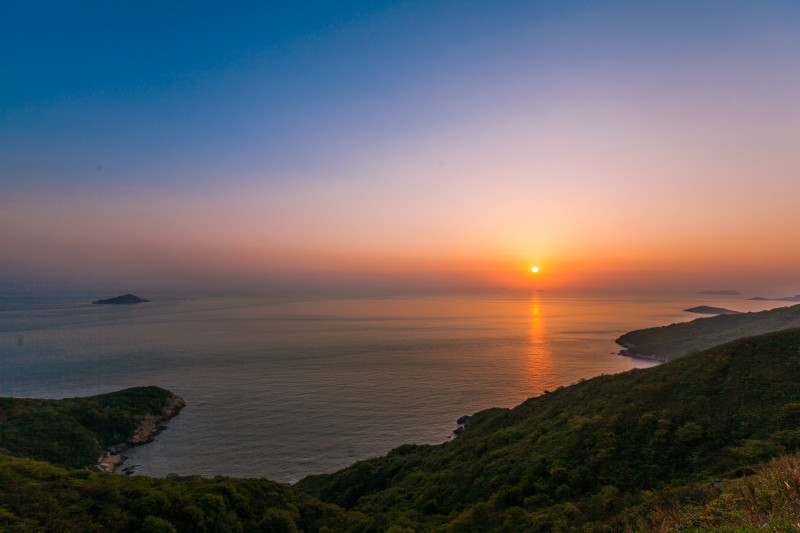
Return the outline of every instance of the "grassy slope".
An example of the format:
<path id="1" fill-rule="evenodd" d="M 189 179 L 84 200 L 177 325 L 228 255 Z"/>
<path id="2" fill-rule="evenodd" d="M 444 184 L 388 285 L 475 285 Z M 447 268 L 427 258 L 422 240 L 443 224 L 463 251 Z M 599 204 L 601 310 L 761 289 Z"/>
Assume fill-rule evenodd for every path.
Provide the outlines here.
<path id="1" fill-rule="evenodd" d="M 11 455 L 47 461 L 57 465 L 74 468 L 94 465 L 102 449 L 131 439 L 143 415 L 161 413 L 173 394 L 158 387 L 138 387 L 91 397 L 54 400 L 12 398 L 0 398 L 0 449 Z"/>
<path id="2" fill-rule="evenodd" d="M 624 334 L 616 341 L 629 349 L 626 351 L 631 355 L 646 357 L 662 360 L 669 360 L 680 357 L 693 350 L 701 350 L 743 337 L 757 335 L 789 328 L 800 327 L 800 304 L 766 311 L 700 318 L 688 322 L 638 330 Z"/>
<path id="3" fill-rule="evenodd" d="M 653 494 L 640 518 L 633 525 L 638 530 L 657 533 L 677 530 L 696 531 L 797 531 L 800 527 L 800 454 L 781 455 L 767 463 L 750 467 L 742 477 L 718 482 L 679 487 Z"/>
<path id="4" fill-rule="evenodd" d="M 438 446 L 402 446 L 384 457 L 358 463 L 337 473 L 303 479 L 299 487 L 324 500 L 377 516 L 413 515 L 424 527 L 433 528 L 449 522 L 451 530 L 495 530 L 518 523 L 543 530 L 588 522 L 613 523 L 643 501 L 643 490 L 690 482 L 707 474 L 722 475 L 800 446 L 800 328 L 736 341 L 647 370 L 635 370 L 612 376 L 602 376 L 529 400 L 511 410 L 493 409 L 475 414 L 463 439 Z"/>

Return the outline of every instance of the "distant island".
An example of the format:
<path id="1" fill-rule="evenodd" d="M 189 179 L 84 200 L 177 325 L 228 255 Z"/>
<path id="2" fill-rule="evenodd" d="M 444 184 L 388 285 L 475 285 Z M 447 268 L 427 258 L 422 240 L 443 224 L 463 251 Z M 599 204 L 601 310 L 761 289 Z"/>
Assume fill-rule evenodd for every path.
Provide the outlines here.
<path id="1" fill-rule="evenodd" d="M 749 300 L 758 301 L 783 301 L 796 302 L 800 302 L 800 294 L 796 295 L 787 297 L 777 298 L 771 298 L 757 297 L 749 298 Z"/>
<path id="2" fill-rule="evenodd" d="M 731 290 L 703 290 L 705 291 L 700 291 L 696 294 L 713 295 L 740 295 L 739 291 Z"/>
<path id="3" fill-rule="evenodd" d="M 149 302 L 149 300 L 143 299 L 129 293 L 124 295 L 108 299 L 102 300 L 97 300 L 91 303 L 93 304 L 106 305 L 124 305 L 142 303 Z"/>
<path id="4" fill-rule="evenodd" d="M 683 310 L 686 312 L 702 314 L 717 315 L 725 315 L 740 314 L 740 312 L 738 311 L 717 307 L 713 307 L 704 305 L 702 306 L 698 306 Z"/>
<path id="5" fill-rule="evenodd" d="M 700 318 L 687 322 L 633 331 L 620 336 L 616 342 L 626 348 L 620 351 L 621 355 L 661 361 L 668 361 L 681 357 L 694 350 L 701 350 L 742 337 L 761 334 L 787 328 L 800 327 L 800 304 L 765 311 L 731 314 Z"/>

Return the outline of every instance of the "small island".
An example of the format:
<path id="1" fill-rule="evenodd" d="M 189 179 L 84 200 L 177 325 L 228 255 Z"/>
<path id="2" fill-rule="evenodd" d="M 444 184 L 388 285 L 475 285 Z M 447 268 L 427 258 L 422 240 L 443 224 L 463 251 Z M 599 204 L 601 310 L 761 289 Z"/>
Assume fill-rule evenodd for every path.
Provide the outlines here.
<path id="1" fill-rule="evenodd" d="M 687 309 L 684 309 L 684 312 L 713 315 L 725 315 L 740 314 L 739 311 L 732 310 L 724 308 L 702 305 Z"/>
<path id="2" fill-rule="evenodd" d="M 124 295 L 108 299 L 102 300 L 97 300 L 92 302 L 92 304 L 103 305 L 125 305 L 142 303 L 149 302 L 149 300 L 143 299 L 129 293 Z"/>

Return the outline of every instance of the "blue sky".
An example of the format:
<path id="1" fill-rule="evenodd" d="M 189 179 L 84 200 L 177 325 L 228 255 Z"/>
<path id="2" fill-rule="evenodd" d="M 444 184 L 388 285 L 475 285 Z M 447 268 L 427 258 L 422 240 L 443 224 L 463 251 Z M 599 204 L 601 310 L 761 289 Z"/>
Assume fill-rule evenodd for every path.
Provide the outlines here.
<path id="1" fill-rule="evenodd" d="M 6 179 L 66 186 L 71 182 L 207 183 L 233 174 L 280 180 L 282 174 L 296 175 L 299 169 L 335 171 L 340 159 L 378 143 L 385 143 L 472 115 L 503 109 L 508 99 L 516 99 L 520 106 L 535 105 L 561 90 L 593 92 L 653 90 L 692 75 L 694 61 L 729 48 L 762 41 L 766 32 L 778 43 L 797 27 L 797 4 L 714 2 L 669 3 L 613 2 L 342 2 L 234 4 L 223 8 L 215 4 L 15 2 L 2 27 L 3 70 L 7 75 L 0 94 Z"/>
<path id="2" fill-rule="evenodd" d="M 6 192 L 3 243 L 7 257 L 46 278 L 48 264 L 60 262 L 76 273 L 87 265 L 52 244 L 73 237 L 87 258 L 105 254 L 108 241 L 124 240 L 141 253 L 164 247 L 239 259 L 251 271 L 268 273 L 276 257 L 285 260 L 284 270 L 314 271 L 313 263 L 326 262 L 339 274 L 361 265 L 372 273 L 407 260 L 406 269 L 438 272 L 469 263 L 470 276 L 537 260 L 586 266 L 597 223 L 582 219 L 590 212 L 607 233 L 647 247 L 646 239 L 606 212 L 610 201 L 626 202 L 652 235 L 661 235 L 675 253 L 692 254 L 697 249 L 678 246 L 694 229 L 675 222 L 674 215 L 697 217 L 709 209 L 716 220 L 754 201 L 773 208 L 750 216 L 763 222 L 762 233 L 781 235 L 767 253 L 781 273 L 795 264 L 781 229 L 796 222 L 791 214 L 775 215 L 798 190 L 794 149 L 800 114 L 800 3 L 789 2 L 500 2 L 340 2 L 227 4 L 18 2 L 5 7 L 0 22 L 0 179 Z M 153 228 L 121 223 L 101 207 L 110 203 L 134 214 L 138 207 L 166 227 L 186 227 L 165 241 Z M 708 272 L 734 254 L 733 244 L 704 259 Z M 721 242 L 727 228 L 712 223 L 700 236 Z M 193 235 L 207 223 L 196 213 L 215 213 L 219 223 Z M 106 263 L 102 268 L 126 279 L 132 272 Z M 151 263 L 145 270 L 155 277 L 165 269 Z M 236 267 L 215 265 L 211 271 L 237 272 Z M 103 237 L 86 227 L 111 227 Z M 202 243 L 202 234 L 216 234 L 214 243 Z M 486 266 L 487 256 L 507 266 Z M 609 277 L 616 260 L 605 259 Z M 621 244 L 609 236 L 603 248 Z"/>

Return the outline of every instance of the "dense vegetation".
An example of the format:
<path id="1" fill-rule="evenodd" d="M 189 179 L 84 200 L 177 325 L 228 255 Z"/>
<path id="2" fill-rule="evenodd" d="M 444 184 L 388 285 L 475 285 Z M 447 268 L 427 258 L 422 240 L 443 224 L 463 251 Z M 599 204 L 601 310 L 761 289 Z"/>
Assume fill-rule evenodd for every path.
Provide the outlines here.
<path id="1" fill-rule="evenodd" d="M 740 338 L 791 328 L 800 327 L 800 305 L 758 312 L 730 314 L 696 319 L 690 322 L 673 324 L 666 326 L 643 329 L 624 334 L 616 341 L 627 348 L 623 354 L 665 361 L 675 359 L 695 350 L 701 350 Z"/>
<path id="2" fill-rule="evenodd" d="M 55 400 L 12 398 L 0 398 L 0 450 L 7 454 L 41 460 L 69 468 L 86 467 L 95 464 L 103 449 L 131 440 L 143 416 L 160 414 L 174 396 L 171 392 L 154 386 L 132 388 L 116 392 L 83 398 L 71 398 Z"/>
<path id="3" fill-rule="evenodd" d="M 762 518 L 765 523 L 786 524 L 795 514 L 778 504 L 789 493 L 777 494 L 768 473 L 761 482 L 736 480 L 760 462 L 800 449 L 800 328 L 740 340 L 648 369 L 595 378 L 530 399 L 514 409 L 490 409 L 473 415 L 462 438 L 436 446 L 401 446 L 383 457 L 360 462 L 335 474 L 307 477 L 295 488 L 263 480 L 241 480 L 218 477 L 212 480 L 155 479 L 65 470 L 23 459 L 0 457 L 0 529 L 7 531 L 363 531 L 368 532 L 453 531 L 557 531 L 670 530 L 681 524 L 691 527 L 746 526 Z M 737 487 L 751 487 L 764 510 L 761 515 L 752 514 Z M 780 478 L 791 484 L 800 482 L 794 466 L 795 477 Z M 775 504 L 770 512 L 765 497 Z"/>
<path id="4" fill-rule="evenodd" d="M 87 470 L 65 470 L 46 463 L 0 455 L 0 531 L 11 533 L 54 531 L 136 532 L 167 533 L 179 531 L 190 532 L 220 532 L 260 531 L 277 533 L 303 531 L 356 531 L 363 528 L 365 517 L 320 502 L 289 487 L 266 480 L 217 478 L 187 481 L 91 472 Z"/>

